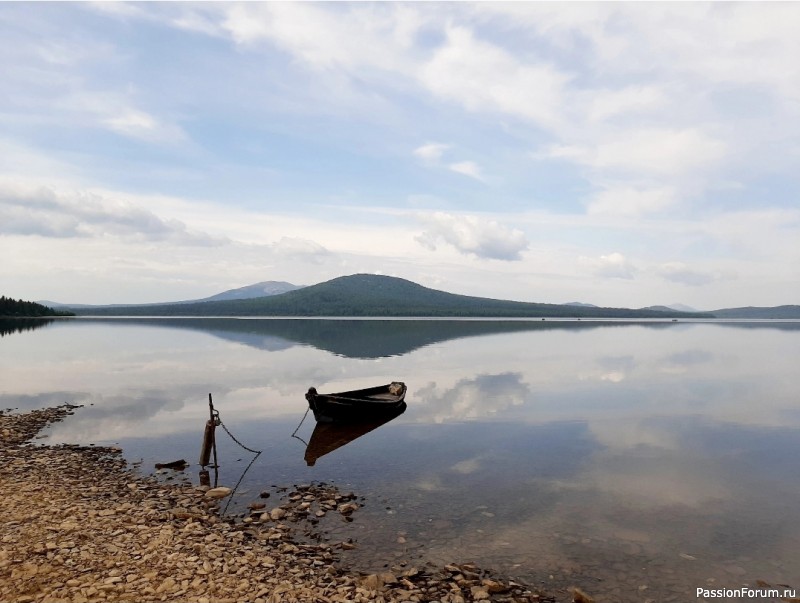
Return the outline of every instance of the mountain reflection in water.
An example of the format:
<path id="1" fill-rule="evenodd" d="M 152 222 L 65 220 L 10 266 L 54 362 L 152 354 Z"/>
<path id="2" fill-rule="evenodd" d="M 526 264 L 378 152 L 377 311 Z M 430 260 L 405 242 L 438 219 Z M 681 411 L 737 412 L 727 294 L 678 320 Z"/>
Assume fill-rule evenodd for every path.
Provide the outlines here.
<path id="1" fill-rule="evenodd" d="M 626 328 L 632 324 L 649 329 L 660 330 L 685 328 L 689 323 L 652 321 L 528 319 L 520 320 L 465 319 L 442 320 L 406 319 L 399 320 L 231 318 L 160 318 L 102 319 L 80 318 L 76 322 L 123 325 L 138 325 L 198 331 L 266 351 L 282 351 L 297 345 L 306 345 L 347 358 L 378 358 L 404 355 L 423 347 L 456 339 L 510 333 L 557 331 L 584 332 L 597 329 Z M 773 321 L 769 323 L 746 323 L 751 328 L 800 329 L 800 323 Z M 718 322 L 714 324 L 741 326 L 743 324 Z"/>

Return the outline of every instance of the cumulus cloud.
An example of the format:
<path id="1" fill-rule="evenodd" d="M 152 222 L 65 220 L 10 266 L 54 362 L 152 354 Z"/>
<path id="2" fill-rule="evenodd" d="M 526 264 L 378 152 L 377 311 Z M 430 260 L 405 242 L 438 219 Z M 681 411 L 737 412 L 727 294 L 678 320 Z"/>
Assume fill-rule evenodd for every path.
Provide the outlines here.
<path id="1" fill-rule="evenodd" d="M 128 201 L 122 201 L 82 190 L 60 191 L 47 187 L 34 187 L 18 186 L 8 183 L 0 183 L 0 235 L 24 235 L 63 238 L 97 238 L 113 236 L 131 240 L 168 241 L 182 245 L 217 246 L 226 241 L 201 232 L 192 232 L 179 220 L 163 218 Z"/>
<path id="2" fill-rule="evenodd" d="M 482 220 L 474 216 L 460 215 L 438 212 L 433 214 L 418 217 L 426 226 L 425 231 L 416 237 L 417 241 L 429 250 L 435 250 L 438 244 L 444 243 L 454 248 L 461 253 L 487 259 L 510 260 L 520 260 L 522 252 L 528 248 L 529 242 L 522 231 L 504 226 L 493 220 Z"/>
<path id="3" fill-rule="evenodd" d="M 595 275 L 603 277 L 626 279 L 632 279 L 638 271 L 636 267 L 623 254 L 616 252 L 606 255 L 602 255 L 598 257 L 579 256 L 579 263 Z"/>

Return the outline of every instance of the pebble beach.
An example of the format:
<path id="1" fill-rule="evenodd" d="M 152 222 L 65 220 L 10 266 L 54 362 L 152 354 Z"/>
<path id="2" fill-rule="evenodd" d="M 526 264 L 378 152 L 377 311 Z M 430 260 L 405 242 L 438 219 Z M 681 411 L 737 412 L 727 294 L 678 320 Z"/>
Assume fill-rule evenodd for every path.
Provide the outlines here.
<path id="1" fill-rule="evenodd" d="M 231 490 L 183 483 L 167 483 L 129 468 L 118 448 L 70 445 L 44 446 L 33 443 L 38 433 L 51 423 L 68 419 L 75 409 L 68 405 L 22 413 L 0 412 L 0 487 L 2 491 L 0 523 L 0 601 L 20 603 L 119 601 L 190 601 L 199 603 L 393 601 L 458 603 L 472 601 L 522 602 L 591 601 L 580 592 L 544 594 L 508 579 L 499 578 L 462 559 L 441 567 L 395 566 L 382 573 L 363 573 L 339 567 L 339 559 L 358 544 L 309 538 L 308 520 L 330 514 L 349 520 L 361 506 L 353 493 L 343 493 L 328 484 L 288 486 L 280 500 L 266 497 L 251 503 L 251 515 L 241 521 L 221 515 L 218 509 Z"/>

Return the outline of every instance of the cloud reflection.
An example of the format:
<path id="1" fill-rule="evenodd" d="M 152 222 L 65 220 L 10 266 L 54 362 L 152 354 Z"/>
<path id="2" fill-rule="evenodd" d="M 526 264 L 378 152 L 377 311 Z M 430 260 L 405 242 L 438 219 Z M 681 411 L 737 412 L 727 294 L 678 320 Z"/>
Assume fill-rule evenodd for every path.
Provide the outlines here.
<path id="1" fill-rule="evenodd" d="M 419 421 L 441 423 L 454 420 L 463 420 L 483 418 L 497 414 L 511 407 L 523 405 L 531 396 L 530 387 L 523 382 L 522 374 L 517 373 L 499 373 L 501 374 L 480 375 L 474 378 L 460 380 L 452 387 L 441 392 L 434 381 L 415 391 L 415 400 L 423 406 L 414 414 Z"/>

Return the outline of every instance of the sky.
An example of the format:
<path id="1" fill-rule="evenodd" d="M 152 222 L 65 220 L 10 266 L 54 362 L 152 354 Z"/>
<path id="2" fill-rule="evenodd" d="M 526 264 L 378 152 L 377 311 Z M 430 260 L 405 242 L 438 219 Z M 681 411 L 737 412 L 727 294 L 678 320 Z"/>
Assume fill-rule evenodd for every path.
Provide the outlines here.
<path id="1" fill-rule="evenodd" d="M 16 298 L 74 303 L 140 303 L 192 299 L 270 279 L 306 286 L 356 272 L 386 274 L 454 293 L 546 303 L 580 302 L 627 307 L 681 303 L 699 309 L 800 304 L 800 3 L 542 3 L 376 3 L 2 2 L 0 17 L 0 293 Z"/>

